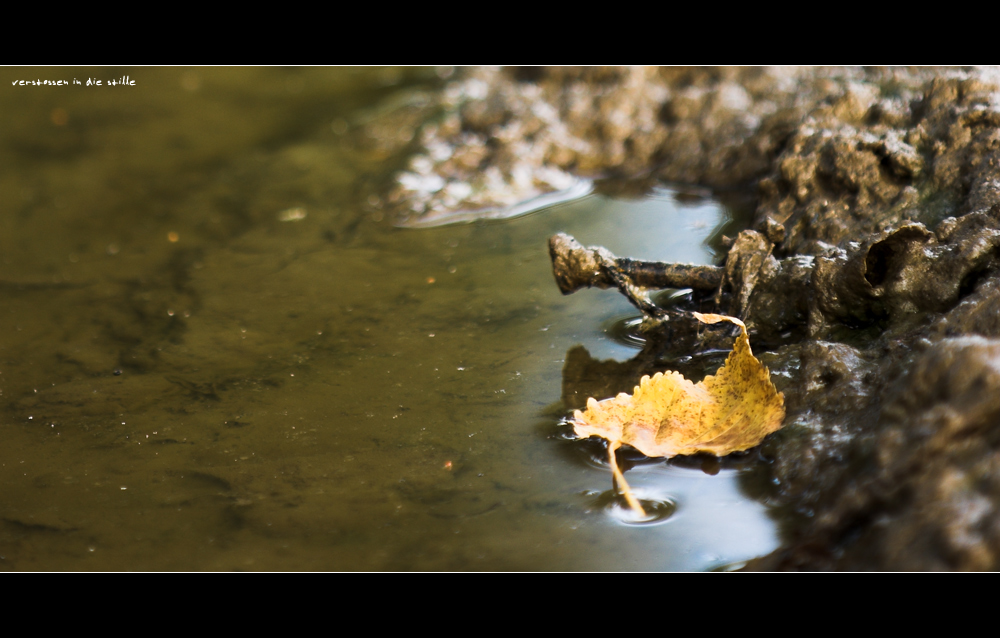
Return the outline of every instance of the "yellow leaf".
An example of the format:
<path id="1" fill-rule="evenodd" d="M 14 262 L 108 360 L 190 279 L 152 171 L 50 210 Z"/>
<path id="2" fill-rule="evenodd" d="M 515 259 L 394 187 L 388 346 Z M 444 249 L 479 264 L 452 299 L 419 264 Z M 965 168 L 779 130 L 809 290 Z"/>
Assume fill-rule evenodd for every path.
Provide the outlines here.
<path id="1" fill-rule="evenodd" d="M 658 373 L 652 377 L 643 376 L 633 395 L 621 394 L 614 398 L 599 402 L 590 397 L 586 412 L 574 411 L 574 431 L 581 437 L 598 436 L 609 440 L 609 455 L 614 476 L 628 502 L 638 512 L 645 514 L 617 466 L 614 450 L 627 443 L 649 457 L 668 457 L 705 452 L 720 456 L 754 447 L 768 434 L 780 429 L 785 415 L 783 395 L 771 384 L 769 372 L 752 354 L 745 325 L 738 319 L 722 315 L 693 313 L 696 318 L 705 323 L 731 322 L 741 327 L 741 331 L 724 365 L 716 373 L 695 384 L 676 372 Z"/>

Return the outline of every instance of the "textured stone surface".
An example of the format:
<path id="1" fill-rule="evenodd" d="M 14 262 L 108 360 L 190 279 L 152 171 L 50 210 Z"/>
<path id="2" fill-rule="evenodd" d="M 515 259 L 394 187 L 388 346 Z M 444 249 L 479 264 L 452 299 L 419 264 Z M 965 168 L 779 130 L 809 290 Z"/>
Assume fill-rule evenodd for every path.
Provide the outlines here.
<path id="1" fill-rule="evenodd" d="M 457 81 L 442 124 L 422 131 L 424 147 L 461 151 L 463 135 L 478 135 L 485 152 L 467 170 L 424 153 L 413 161 L 448 184 L 473 182 L 477 200 L 446 201 L 444 195 L 397 188 L 393 197 L 401 209 L 419 217 L 438 214 L 450 206 L 505 206 L 493 192 L 518 193 L 518 183 L 543 191 L 562 187 L 539 168 L 578 178 L 614 177 L 655 178 L 719 187 L 749 187 L 757 193 L 755 229 L 733 241 L 717 301 L 721 309 L 744 317 L 785 395 L 788 415 L 784 429 L 766 441 L 760 453 L 775 492 L 766 497 L 792 520 L 783 548 L 755 564 L 762 569 L 836 569 L 947 570 L 1000 568 L 1000 208 L 1000 86 L 994 71 L 978 69 L 699 69 L 475 70 Z M 633 365 L 620 365 L 622 375 L 653 370 L 682 361 L 680 350 L 708 342 L 672 321 L 649 318 L 643 328 L 650 341 Z M 694 294 L 688 308 L 703 310 L 711 296 Z M 567 380 L 575 374 L 567 360 Z"/>

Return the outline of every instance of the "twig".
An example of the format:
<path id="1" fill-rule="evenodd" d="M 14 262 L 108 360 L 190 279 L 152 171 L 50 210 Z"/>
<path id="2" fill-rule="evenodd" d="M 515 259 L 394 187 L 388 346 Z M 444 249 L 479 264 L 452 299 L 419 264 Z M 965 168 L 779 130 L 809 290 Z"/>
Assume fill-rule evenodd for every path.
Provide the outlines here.
<path id="1" fill-rule="evenodd" d="M 585 287 L 611 288 L 615 287 L 643 312 L 653 316 L 663 317 L 669 313 L 651 302 L 643 288 L 690 288 L 702 290 L 712 290 L 718 287 L 722 279 L 723 271 L 720 267 L 645 261 L 617 257 L 605 248 L 596 246 L 584 247 L 569 235 L 561 233 L 550 237 L 549 246 L 555 278 L 562 293 L 567 295 Z"/>

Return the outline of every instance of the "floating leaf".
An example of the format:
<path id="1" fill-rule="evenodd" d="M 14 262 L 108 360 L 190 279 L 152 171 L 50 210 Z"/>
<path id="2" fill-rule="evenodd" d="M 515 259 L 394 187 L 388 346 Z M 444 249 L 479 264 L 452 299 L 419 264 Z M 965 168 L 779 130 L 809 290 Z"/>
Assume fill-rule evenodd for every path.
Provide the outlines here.
<path id="1" fill-rule="evenodd" d="M 615 480 L 632 508 L 640 513 L 644 512 L 617 466 L 615 451 L 624 443 L 651 457 L 668 457 L 706 452 L 720 456 L 754 447 L 768 434 L 779 429 L 785 416 L 784 399 L 771 382 L 769 372 L 752 354 L 745 325 L 738 319 L 724 315 L 692 313 L 702 322 L 712 324 L 726 320 L 739 326 L 741 331 L 723 367 L 695 385 L 677 372 L 656 373 L 653 377 L 643 376 L 633 395 L 621 394 L 614 398 L 599 402 L 590 397 L 585 412 L 575 411 L 573 421 L 576 434 L 581 437 L 598 436 L 609 440 L 609 457 Z"/>

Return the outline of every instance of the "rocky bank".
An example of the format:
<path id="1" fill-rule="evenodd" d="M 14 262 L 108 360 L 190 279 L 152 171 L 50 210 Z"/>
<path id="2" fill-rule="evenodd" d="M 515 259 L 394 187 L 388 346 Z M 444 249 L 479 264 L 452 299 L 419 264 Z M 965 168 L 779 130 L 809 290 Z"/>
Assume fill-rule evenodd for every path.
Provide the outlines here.
<path id="1" fill-rule="evenodd" d="M 636 361 L 620 365 L 623 385 L 630 389 L 637 372 L 675 363 L 698 336 L 682 328 L 684 311 L 718 308 L 746 319 L 754 346 L 779 380 L 789 409 L 784 429 L 767 440 L 759 453 L 775 491 L 768 497 L 796 518 L 780 551 L 753 563 L 759 569 L 987 570 L 1000 568 L 1000 97 L 1000 72 L 977 68 L 472 69 L 457 73 L 414 140 L 417 149 L 385 203 L 403 224 L 446 222 L 456 213 L 501 214 L 517 202 L 595 179 L 640 190 L 661 180 L 726 189 L 751 189 L 757 201 L 753 228 L 736 236 L 719 276 L 666 313 L 644 308 L 649 345 Z M 567 379 L 594 362 L 572 351 L 567 357 Z"/>

